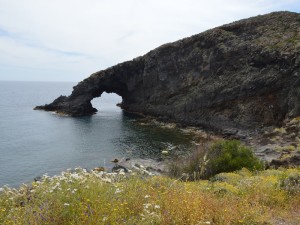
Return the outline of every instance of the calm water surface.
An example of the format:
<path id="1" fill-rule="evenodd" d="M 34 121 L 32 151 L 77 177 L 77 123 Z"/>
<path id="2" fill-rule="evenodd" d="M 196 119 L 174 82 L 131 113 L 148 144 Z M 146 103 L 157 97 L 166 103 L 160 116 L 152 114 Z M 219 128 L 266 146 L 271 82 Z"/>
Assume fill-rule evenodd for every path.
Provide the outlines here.
<path id="1" fill-rule="evenodd" d="M 133 115 L 127 115 L 119 108 L 114 105 L 122 101 L 121 97 L 114 94 L 104 94 L 91 102 L 100 111 L 91 117 L 74 118 L 60 116 L 53 113 L 33 110 L 34 106 L 52 102 L 57 97 L 61 94 L 66 95 L 70 94 L 75 83 L 37 82 L 8 82 L 0 81 L 0 187 L 6 184 L 15 186 L 32 181 L 36 177 L 46 173 L 51 176 L 69 168 L 82 167 L 91 169 L 97 166 L 111 166 L 110 160 L 114 158 L 128 157 L 137 158 L 151 158 L 156 159 L 161 156 L 161 150 L 170 147 L 176 146 L 183 149 L 189 147 L 191 143 L 191 137 L 169 129 L 164 129 L 154 126 L 142 126 Z"/>

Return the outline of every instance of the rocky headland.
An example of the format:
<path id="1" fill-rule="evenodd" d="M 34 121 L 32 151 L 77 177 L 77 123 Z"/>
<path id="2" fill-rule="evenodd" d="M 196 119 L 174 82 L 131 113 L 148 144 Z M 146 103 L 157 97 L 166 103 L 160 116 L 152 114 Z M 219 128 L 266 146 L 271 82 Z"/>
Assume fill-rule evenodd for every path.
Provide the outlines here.
<path id="1" fill-rule="evenodd" d="M 299 133 L 293 131 L 293 137 L 280 133 L 280 137 L 272 131 L 277 127 L 285 127 L 292 119 L 300 116 L 300 14 L 289 12 L 275 12 L 227 24 L 181 40 L 163 45 L 142 56 L 95 73 L 75 86 L 70 96 L 60 96 L 51 103 L 34 108 L 75 116 L 91 115 L 97 111 L 91 104 L 92 98 L 100 97 L 103 92 L 119 94 L 122 98 L 121 107 L 127 111 L 156 117 L 164 121 L 170 121 L 185 125 L 190 125 L 214 130 L 229 136 L 245 139 L 262 152 L 268 152 L 267 147 L 262 149 L 256 146 L 271 146 L 281 141 L 294 139 L 291 145 L 295 151 L 299 153 L 298 146 Z M 261 139 L 253 141 L 258 135 Z M 259 136 L 264 133 L 263 137 Z"/>
<path id="2" fill-rule="evenodd" d="M 194 36 L 161 46 L 142 56 L 95 73 L 75 86 L 71 96 L 61 96 L 50 104 L 35 108 L 59 112 L 73 116 L 82 116 L 96 113 L 90 102 L 93 98 L 100 97 L 103 92 L 116 93 L 123 97 L 122 108 L 132 112 L 138 112 L 188 124 L 218 128 L 239 127 L 258 127 L 262 125 L 268 125 L 281 124 L 286 117 L 300 116 L 300 14 L 287 12 L 276 12 L 243 20 L 212 29 Z"/>

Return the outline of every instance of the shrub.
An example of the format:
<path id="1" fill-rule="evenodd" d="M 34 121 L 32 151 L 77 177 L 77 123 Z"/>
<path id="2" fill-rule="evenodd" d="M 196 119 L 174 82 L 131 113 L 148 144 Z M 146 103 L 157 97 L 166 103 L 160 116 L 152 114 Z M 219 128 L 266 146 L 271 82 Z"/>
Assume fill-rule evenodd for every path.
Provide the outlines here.
<path id="1" fill-rule="evenodd" d="M 202 146 L 199 146 L 192 152 L 186 157 L 179 159 L 170 162 L 168 167 L 170 176 L 173 177 L 179 178 L 184 181 L 201 179 L 205 171 L 205 166 L 207 162 L 206 155 L 205 157 L 208 147 L 204 145 L 200 145 Z"/>
<path id="2" fill-rule="evenodd" d="M 264 169 L 264 164 L 255 156 L 250 148 L 243 145 L 240 141 L 232 140 L 223 140 L 215 143 L 210 147 L 203 145 L 197 148 L 192 154 L 185 158 L 171 163 L 169 167 L 169 172 L 171 176 L 176 177 L 181 177 L 185 180 L 189 180 L 206 179 L 211 177 L 219 173 L 226 172 L 231 172 L 242 169 L 242 168 L 246 168 L 252 171 L 256 170 L 260 170 Z"/>
<path id="3" fill-rule="evenodd" d="M 252 150 L 248 147 L 244 146 L 240 141 L 234 140 L 227 140 L 221 141 L 213 144 L 208 154 L 209 160 L 206 170 L 206 176 L 212 176 L 219 173 L 224 172 L 230 172 L 242 169 L 242 168 L 246 168 L 252 171 L 256 170 L 260 170 L 264 169 L 264 164 L 254 155 Z"/>

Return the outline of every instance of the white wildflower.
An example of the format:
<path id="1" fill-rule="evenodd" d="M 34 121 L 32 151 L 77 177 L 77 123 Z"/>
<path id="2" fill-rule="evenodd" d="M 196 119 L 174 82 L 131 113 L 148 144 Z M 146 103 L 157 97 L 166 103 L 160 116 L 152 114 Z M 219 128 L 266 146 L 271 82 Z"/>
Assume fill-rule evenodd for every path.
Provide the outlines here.
<path id="1" fill-rule="evenodd" d="M 51 177 L 47 175 L 49 174 L 44 174 L 42 177 L 42 179 L 47 179 Z"/>
<path id="2" fill-rule="evenodd" d="M 71 204 L 67 203 L 64 203 L 64 206 L 69 206 Z"/>
<path id="3" fill-rule="evenodd" d="M 112 179 L 108 178 L 101 178 L 102 181 L 108 183 L 112 183 Z"/>
<path id="4" fill-rule="evenodd" d="M 149 203 L 146 204 L 143 204 L 144 208 L 147 209 L 152 205 Z"/>
<path id="5" fill-rule="evenodd" d="M 114 177 L 118 175 L 118 173 L 112 172 L 107 175 L 110 175 L 112 177 Z"/>
<path id="6" fill-rule="evenodd" d="M 159 205 L 155 205 L 154 208 L 156 209 L 160 209 L 160 206 Z"/>
<path id="7" fill-rule="evenodd" d="M 145 198 L 149 198 L 151 196 L 149 195 L 145 195 Z"/>
<path id="8" fill-rule="evenodd" d="M 104 222 L 108 220 L 108 219 L 109 218 L 105 217 L 101 220 Z"/>
<path id="9" fill-rule="evenodd" d="M 124 169 L 122 169 L 119 171 L 119 175 L 125 175 L 125 173 Z"/>
<path id="10" fill-rule="evenodd" d="M 67 180 L 68 178 L 64 176 L 62 176 L 58 179 L 61 181 Z"/>
<path id="11" fill-rule="evenodd" d="M 150 214 L 151 214 L 149 210 L 145 209 L 144 208 L 144 212 L 149 215 Z"/>
<path id="12" fill-rule="evenodd" d="M 75 173 L 72 173 L 70 176 L 70 178 L 72 178 L 76 180 L 78 180 L 82 178 L 79 174 Z"/>
<path id="13" fill-rule="evenodd" d="M 122 191 L 122 189 L 121 191 L 118 187 L 115 192 L 115 194 L 123 192 Z"/>

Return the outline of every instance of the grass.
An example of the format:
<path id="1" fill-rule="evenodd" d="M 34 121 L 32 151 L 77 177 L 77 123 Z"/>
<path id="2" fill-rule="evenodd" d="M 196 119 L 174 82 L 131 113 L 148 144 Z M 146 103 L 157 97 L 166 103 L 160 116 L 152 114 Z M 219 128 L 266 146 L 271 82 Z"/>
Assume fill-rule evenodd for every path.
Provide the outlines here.
<path id="1" fill-rule="evenodd" d="M 288 145 L 288 146 L 277 147 L 275 150 L 279 152 L 285 151 L 290 152 L 297 150 L 296 149 L 296 147 L 292 145 Z"/>
<path id="2" fill-rule="evenodd" d="M 102 172 L 89 172 L 79 168 L 74 171 L 63 172 L 60 176 L 50 177 L 44 176 L 41 181 L 35 182 L 30 186 L 23 185 L 18 189 L 4 187 L 0 193 L 0 224 L 54 224 L 58 225 L 77 224 L 131 224 L 188 224 L 274 224 L 279 223 L 300 224 L 300 205 L 300 169 L 267 170 L 259 172 L 251 172 L 245 169 L 230 173 L 222 173 L 215 176 L 210 180 L 203 180 L 191 182 L 183 182 L 163 176 L 153 177 L 147 177 L 137 174 L 106 174 Z"/>
<path id="3" fill-rule="evenodd" d="M 176 160 L 172 160 L 169 164 L 169 174 L 171 177 L 180 178 L 184 180 L 189 180 L 189 181 L 201 179 L 206 179 L 211 177 L 219 173 L 224 172 L 230 172 L 246 168 L 253 171 L 258 170 L 264 170 L 264 163 L 257 158 L 254 154 L 251 148 L 244 145 L 239 141 L 235 140 L 220 140 L 209 145 L 207 144 L 200 145 L 193 151 L 188 155 L 182 158 Z"/>

